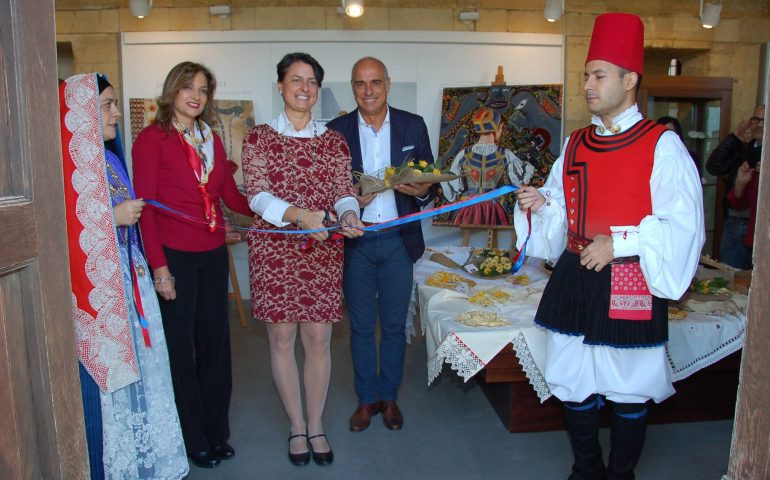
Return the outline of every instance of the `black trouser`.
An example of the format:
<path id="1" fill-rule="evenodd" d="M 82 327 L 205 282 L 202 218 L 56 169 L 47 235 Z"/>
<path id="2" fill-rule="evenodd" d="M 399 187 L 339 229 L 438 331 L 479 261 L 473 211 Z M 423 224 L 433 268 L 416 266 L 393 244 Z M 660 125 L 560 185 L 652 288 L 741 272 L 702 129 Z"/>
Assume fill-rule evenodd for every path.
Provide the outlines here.
<path id="1" fill-rule="evenodd" d="M 168 350 L 175 399 L 186 447 L 188 453 L 200 452 L 225 442 L 229 437 L 229 423 L 228 414 L 232 383 L 230 343 L 228 317 L 228 286 L 229 266 L 226 245 L 216 249 L 204 252 L 185 252 L 163 247 L 170 271 L 175 278 L 176 300 L 169 301 L 159 298 Z"/>

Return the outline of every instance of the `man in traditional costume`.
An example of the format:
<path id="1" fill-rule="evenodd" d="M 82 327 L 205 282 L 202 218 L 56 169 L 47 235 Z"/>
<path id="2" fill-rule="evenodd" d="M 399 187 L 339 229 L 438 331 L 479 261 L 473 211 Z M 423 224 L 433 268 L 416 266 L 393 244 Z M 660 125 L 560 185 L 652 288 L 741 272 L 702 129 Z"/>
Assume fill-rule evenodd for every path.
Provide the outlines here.
<path id="1" fill-rule="evenodd" d="M 540 303 L 535 322 L 547 329 L 545 378 L 553 394 L 564 402 L 567 427 L 575 459 L 570 479 L 631 479 L 642 450 L 646 427 L 646 401 L 660 402 L 674 393 L 664 345 L 668 339 L 666 298 L 677 299 L 685 292 L 696 269 L 704 239 L 702 192 L 697 172 L 687 150 L 675 133 L 642 117 L 634 100 L 643 72 L 643 24 L 636 15 L 614 13 L 597 16 L 585 66 L 585 92 L 588 109 L 593 115 L 592 125 L 571 133 L 543 188 L 523 187 L 517 193 L 520 209 L 514 217 L 520 243 L 526 238 L 530 211 L 532 235 L 528 248 L 529 255 L 558 261 Z M 613 405 L 609 462 L 605 467 L 598 438 L 599 410 L 605 400 Z"/>

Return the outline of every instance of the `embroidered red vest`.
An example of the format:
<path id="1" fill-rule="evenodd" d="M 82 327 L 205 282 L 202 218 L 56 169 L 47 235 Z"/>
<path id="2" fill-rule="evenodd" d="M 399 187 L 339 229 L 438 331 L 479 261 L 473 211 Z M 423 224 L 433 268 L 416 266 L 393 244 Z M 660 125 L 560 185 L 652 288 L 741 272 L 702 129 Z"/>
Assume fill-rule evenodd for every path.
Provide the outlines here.
<path id="1" fill-rule="evenodd" d="M 599 136 L 594 125 L 575 131 L 570 137 L 564 160 L 563 181 L 569 230 L 575 234 L 591 240 L 598 234 L 610 234 L 610 226 L 627 225 L 638 225 L 644 217 L 652 213 L 651 197 L 649 184 L 654 161 L 654 150 L 661 135 L 666 131 L 665 127 L 644 118 L 627 130 L 617 135 Z"/>

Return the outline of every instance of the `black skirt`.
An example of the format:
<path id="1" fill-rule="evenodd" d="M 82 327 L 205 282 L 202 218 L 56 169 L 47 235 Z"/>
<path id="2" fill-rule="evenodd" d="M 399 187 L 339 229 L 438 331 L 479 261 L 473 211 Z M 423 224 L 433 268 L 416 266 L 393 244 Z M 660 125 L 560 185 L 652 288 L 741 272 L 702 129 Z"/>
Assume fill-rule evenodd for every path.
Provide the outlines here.
<path id="1" fill-rule="evenodd" d="M 581 267 L 578 255 L 565 250 L 559 259 L 546 286 L 534 321 L 546 329 L 569 335 L 585 335 L 584 343 L 591 345 L 604 345 L 625 348 L 659 346 L 668 341 L 668 309 L 667 300 L 652 295 L 652 319 L 647 321 L 609 319 L 611 266 L 606 266 L 599 272 Z"/>

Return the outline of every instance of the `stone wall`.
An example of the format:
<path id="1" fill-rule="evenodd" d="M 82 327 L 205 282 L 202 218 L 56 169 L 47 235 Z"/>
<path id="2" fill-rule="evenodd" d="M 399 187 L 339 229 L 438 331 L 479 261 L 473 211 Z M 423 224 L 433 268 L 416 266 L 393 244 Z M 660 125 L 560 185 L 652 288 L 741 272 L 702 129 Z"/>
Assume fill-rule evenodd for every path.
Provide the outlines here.
<path id="1" fill-rule="evenodd" d="M 734 78 L 732 126 L 750 115 L 756 102 L 760 45 L 770 41 L 770 3 L 766 0 L 724 0 L 720 24 L 711 30 L 702 28 L 698 19 L 699 1 L 675 2 L 668 0 L 570 0 L 566 2 L 566 12 L 558 22 L 550 23 L 543 18 L 544 0 L 366 0 L 366 11 L 362 17 L 354 20 L 336 12 L 340 2 L 331 0 L 156 0 L 149 16 L 143 19 L 132 17 L 123 0 L 56 0 L 57 42 L 71 42 L 75 72 L 98 71 L 105 72 L 120 91 L 119 60 L 119 32 L 156 31 L 296 29 L 330 30 L 417 30 L 552 33 L 565 35 L 565 126 L 567 132 L 584 125 L 589 119 L 582 96 L 583 68 L 594 18 L 597 14 L 609 11 L 624 11 L 641 15 L 646 27 L 647 74 L 665 74 L 669 58 L 680 58 L 684 75 L 725 76 Z M 209 14 L 208 5 L 232 4 L 232 14 L 224 20 Z M 458 20 L 459 10 L 478 9 L 481 20 L 464 24 Z"/>

